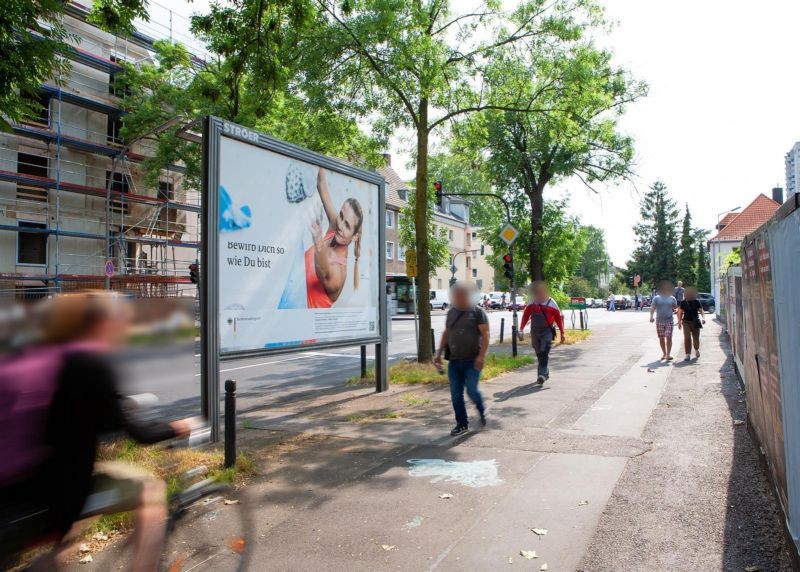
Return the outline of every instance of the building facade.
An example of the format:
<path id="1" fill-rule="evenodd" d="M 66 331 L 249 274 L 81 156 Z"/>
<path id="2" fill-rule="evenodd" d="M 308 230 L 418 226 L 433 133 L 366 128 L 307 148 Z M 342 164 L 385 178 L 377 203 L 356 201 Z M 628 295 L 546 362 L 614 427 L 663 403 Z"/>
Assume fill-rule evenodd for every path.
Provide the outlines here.
<path id="1" fill-rule="evenodd" d="M 71 66 L 68 75 L 43 83 L 35 101 L 40 113 L 31 121 L 13 125 L 13 133 L 0 135 L 0 261 L 0 291 L 19 296 L 39 296 L 52 291 L 108 286 L 140 296 L 193 295 L 195 290 L 188 277 L 188 265 L 197 259 L 200 192 L 184 187 L 182 167 L 165 165 L 156 186 L 146 185 L 142 163 L 154 150 L 143 142 L 126 142 L 121 138 L 126 90 L 116 79 L 124 61 L 135 65 L 153 62 L 153 39 L 138 32 L 129 38 L 115 37 L 87 23 L 87 9 L 70 2 L 66 7 L 64 26 L 75 36 L 74 51 L 68 54 Z"/>
<path id="2" fill-rule="evenodd" d="M 786 186 L 787 197 L 800 192 L 799 184 L 800 186 L 800 142 L 796 142 L 790 150 L 790 151 L 786 153 L 785 158 Z"/>

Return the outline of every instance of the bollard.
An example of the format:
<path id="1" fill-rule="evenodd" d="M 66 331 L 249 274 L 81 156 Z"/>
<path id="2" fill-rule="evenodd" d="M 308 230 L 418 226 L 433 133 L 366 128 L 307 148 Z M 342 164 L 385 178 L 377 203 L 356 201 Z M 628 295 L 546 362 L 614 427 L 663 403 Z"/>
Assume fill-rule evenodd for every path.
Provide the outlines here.
<path id="1" fill-rule="evenodd" d="M 580 310 L 580 328 L 581 330 L 585 330 L 584 314 L 584 310 Z"/>
<path id="2" fill-rule="evenodd" d="M 431 328 L 431 336 L 432 350 L 432 354 L 435 355 L 436 354 L 436 350 L 435 333 L 433 328 Z"/>
<path id="3" fill-rule="evenodd" d="M 361 379 L 365 379 L 367 376 L 367 350 L 365 344 L 360 346 L 361 370 Z"/>
<path id="4" fill-rule="evenodd" d="M 499 343 L 502 344 L 504 339 L 504 323 L 505 319 L 501 317 L 500 332 L 499 339 Z"/>
<path id="5" fill-rule="evenodd" d="M 236 381 L 230 379 L 225 381 L 224 423 L 224 466 L 227 468 L 234 466 L 236 459 Z"/>

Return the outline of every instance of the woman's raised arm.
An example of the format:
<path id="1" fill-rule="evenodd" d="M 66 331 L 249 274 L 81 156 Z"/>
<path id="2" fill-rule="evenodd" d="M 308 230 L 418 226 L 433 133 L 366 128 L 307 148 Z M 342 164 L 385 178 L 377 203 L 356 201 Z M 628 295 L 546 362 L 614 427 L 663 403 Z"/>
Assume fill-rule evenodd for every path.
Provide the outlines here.
<path id="1" fill-rule="evenodd" d="M 317 188 L 326 215 L 330 226 L 335 228 L 335 224 L 338 217 L 338 213 L 333 206 L 330 196 L 327 183 L 325 170 L 321 167 L 318 172 Z"/>

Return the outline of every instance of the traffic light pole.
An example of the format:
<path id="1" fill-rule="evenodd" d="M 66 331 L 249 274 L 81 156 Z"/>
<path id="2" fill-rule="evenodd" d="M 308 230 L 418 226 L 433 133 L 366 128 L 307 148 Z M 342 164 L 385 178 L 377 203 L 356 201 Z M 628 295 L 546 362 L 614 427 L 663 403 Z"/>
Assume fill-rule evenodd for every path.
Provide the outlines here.
<path id="1" fill-rule="evenodd" d="M 508 253 L 511 257 L 511 261 L 510 292 L 512 303 L 512 356 L 515 357 L 518 355 L 517 337 L 518 333 L 518 317 L 516 303 L 516 291 L 513 264 L 513 257 L 512 248 L 509 244 L 509 249 Z M 477 196 L 490 197 L 498 200 L 504 205 L 506 212 L 506 220 L 509 225 L 511 224 L 510 207 L 507 200 L 500 195 L 493 193 L 446 193 L 442 192 L 442 188 L 441 181 L 437 181 L 434 185 L 436 190 L 437 200 L 437 205 L 441 201 L 441 197 L 448 196 Z"/>

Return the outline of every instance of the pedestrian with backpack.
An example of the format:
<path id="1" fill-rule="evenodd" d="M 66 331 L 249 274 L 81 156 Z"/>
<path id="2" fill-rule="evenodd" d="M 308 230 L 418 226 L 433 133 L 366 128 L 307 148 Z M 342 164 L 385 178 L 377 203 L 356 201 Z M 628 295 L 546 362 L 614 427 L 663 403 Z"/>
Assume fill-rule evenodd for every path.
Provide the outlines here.
<path id="1" fill-rule="evenodd" d="M 556 337 L 556 325 L 560 332 L 560 343 L 564 343 L 565 339 L 563 317 L 557 303 L 549 295 L 547 285 L 544 281 L 535 281 L 532 286 L 532 302 L 527 305 L 523 313 L 519 334 L 520 340 L 526 324 L 530 321 L 531 325 L 531 340 L 533 349 L 537 356 L 538 367 L 536 384 L 543 385 L 549 378 L 549 354 Z"/>
<path id="2" fill-rule="evenodd" d="M 483 398 L 478 386 L 480 375 L 484 365 L 489 343 L 489 331 L 488 318 L 484 310 L 476 306 L 473 302 L 474 287 L 469 283 L 457 282 L 451 289 L 451 298 L 452 306 L 447 315 L 444 329 L 434 363 L 441 368 L 443 356 L 448 362 L 448 375 L 456 424 L 450 434 L 455 437 L 469 431 L 469 421 L 464 396 L 464 389 L 478 410 L 482 426 L 486 426 L 486 411 Z"/>

